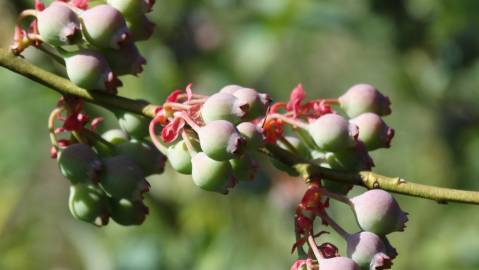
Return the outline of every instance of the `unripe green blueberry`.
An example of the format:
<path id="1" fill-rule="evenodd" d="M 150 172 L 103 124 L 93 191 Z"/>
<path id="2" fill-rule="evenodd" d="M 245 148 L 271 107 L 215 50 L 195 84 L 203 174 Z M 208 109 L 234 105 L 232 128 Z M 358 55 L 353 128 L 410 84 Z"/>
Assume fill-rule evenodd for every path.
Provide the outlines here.
<path id="1" fill-rule="evenodd" d="M 254 180 L 256 176 L 257 168 L 258 168 L 257 164 L 251 157 L 247 155 L 242 155 L 244 156 L 234 159 L 232 159 L 229 161 L 231 165 L 233 172 L 234 177 L 238 180 L 241 181 L 247 181 Z"/>
<path id="2" fill-rule="evenodd" d="M 116 91 L 117 87 L 122 85 L 121 83 L 113 73 L 104 56 L 97 52 L 92 50 L 84 49 L 64 57 L 68 77 L 73 83 L 80 87 L 90 90 L 99 90 Z"/>
<path id="3" fill-rule="evenodd" d="M 129 138 L 128 134 L 124 131 L 120 129 L 111 129 L 102 134 L 102 138 L 114 145 L 117 145 L 128 141 L 130 139 Z"/>
<path id="4" fill-rule="evenodd" d="M 155 174 L 159 174 L 163 173 L 165 164 L 166 158 L 155 146 L 148 142 L 144 142 L 135 140 L 131 140 L 120 144 L 115 147 L 117 154 L 121 155 L 125 155 L 135 161 L 140 167 L 143 171 L 145 176 L 149 176 Z"/>
<path id="5" fill-rule="evenodd" d="M 107 0 L 107 3 L 115 8 L 122 13 L 125 17 L 134 18 L 138 17 L 143 15 L 149 11 L 151 7 L 149 3 L 151 1 L 143 0 Z"/>
<path id="6" fill-rule="evenodd" d="M 109 214 L 109 210 L 108 199 L 105 193 L 97 186 L 90 184 L 79 183 L 70 187 L 69 204 L 69 209 L 74 218 L 90 223 L 94 224 L 97 226 L 103 226 L 108 224 Z"/>
<path id="7" fill-rule="evenodd" d="M 311 158 L 310 153 L 307 147 L 301 140 L 296 137 L 292 136 L 285 136 L 285 140 L 295 149 L 296 149 L 296 153 L 301 156 L 307 160 Z M 273 165 L 279 170 L 286 172 L 288 175 L 293 176 L 299 176 L 299 174 L 293 169 L 289 166 L 276 159 L 271 159 Z M 285 150 L 290 151 L 290 149 L 286 144 L 279 140 L 276 144 L 281 148 Z"/>
<path id="8" fill-rule="evenodd" d="M 349 258 L 345 257 L 332 257 L 334 258 L 329 258 L 321 259 L 318 261 L 320 269 L 323 270 L 359 270 L 359 266 L 356 263 L 356 262 Z"/>
<path id="9" fill-rule="evenodd" d="M 192 177 L 195 184 L 199 187 L 205 190 L 209 191 L 218 192 L 224 194 L 228 194 L 228 188 L 234 187 L 236 180 L 233 175 L 232 169 L 230 163 L 227 161 L 217 161 L 209 157 L 205 153 L 201 152 L 196 154 L 192 157 Z"/>
<path id="10" fill-rule="evenodd" d="M 362 113 L 349 121 L 359 127 L 359 138 L 366 146 L 369 151 L 371 151 L 380 148 L 390 148 L 390 143 L 394 135 L 394 130 L 389 127 L 380 116 L 374 113 Z"/>
<path id="11" fill-rule="evenodd" d="M 185 142 L 182 140 L 168 147 L 168 153 L 167 151 L 168 160 L 173 169 L 181 174 L 185 174 L 190 175 L 192 172 L 192 164 L 191 160 L 192 158 L 190 153 Z M 191 141 L 196 150 L 199 147 L 195 141 Z"/>
<path id="12" fill-rule="evenodd" d="M 252 151 L 257 151 L 258 148 L 263 146 L 264 144 L 262 132 L 262 129 L 256 125 L 250 122 L 243 122 L 238 125 L 237 124 L 237 129 L 240 133 L 242 137 L 246 140 L 246 146 L 247 150 Z"/>
<path id="13" fill-rule="evenodd" d="M 113 199 L 113 198 L 109 200 L 111 212 L 111 218 L 117 223 L 124 226 L 139 225 L 143 224 L 149 211 L 148 207 L 140 200 L 134 200 L 134 201 L 126 199 Z"/>
<path id="14" fill-rule="evenodd" d="M 149 135 L 149 120 L 144 116 L 124 111 L 116 111 L 115 114 L 118 120 L 119 125 L 122 130 L 128 133 L 129 136 L 136 139 L 143 139 Z"/>
<path id="15" fill-rule="evenodd" d="M 245 141 L 232 123 L 224 120 L 214 120 L 199 129 L 198 133 L 201 149 L 211 158 L 218 161 L 226 161 L 242 154 L 245 146 Z"/>
<path id="16" fill-rule="evenodd" d="M 126 22 L 131 34 L 131 39 L 136 42 L 148 40 L 153 35 L 155 28 L 155 24 L 149 20 L 146 16 L 138 16 L 140 17 L 132 18 L 127 18 Z"/>
<path id="17" fill-rule="evenodd" d="M 129 75 L 135 75 L 135 76 L 143 72 L 143 67 L 146 63 L 146 59 L 140 54 L 138 49 L 133 43 L 129 43 L 124 45 L 118 49 L 106 49 L 102 50 L 102 52 L 106 58 L 111 68 L 115 74 L 119 76 L 131 74 Z"/>
<path id="18" fill-rule="evenodd" d="M 401 210 L 399 205 L 391 194 L 381 189 L 374 189 L 365 192 L 351 199 L 359 226 L 363 229 L 381 235 L 385 235 L 395 231 L 403 231 L 408 218 L 406 213 Z"/>
<path id="19" fill-rule="evenodd" d="M 142 194 L 149 190 L 149 183 L 145 180 L 143 171 L 136 162 L 127 156 L 123 155 L 115 156 L 104 159 L 104 169 L 100 179 L 100 184 L 104 191 L 113 198 L 120 199 L 122 198 L 134 200 L 138 200 L 142 198 Z"/>
<path id="20" fill-rule="evenodd" d="M 118 49 L 129 40 L 130 34 L 123 15 L 115 8 L 109 5 L 103 4 L 90 8 L 81 14 L 83 34 L 90 43 L 99 48 L 107 48 Z"/>
<path id="21" fill-rule="evenodd" d="M 374 265 L 374 267 L 381 267 L 380 263 L 382 260 L 383 265 L 391 265 L 391 260 L 386 254 L 386 249 L 383 242 L 379 236 L 371 232 L 364 231 L 349 236 L 347 239 L 347 252 L 348 256 L 352 259 L 359 265 L 360 269 L 367 269 L 369 270 L 371 265 Z M 378 268 L 381 269 L 389 269 L 387 268 Z M 377 268 L 370 268 L 373 269 L 379 269 Z"/>
<path id="22" fill-rule="evenodd" d="M 201 114 L 204 121 L 206 123 L 217 120 L 226 120 L 236 124 L 241 121 L 241 118 L 245 116 L 249 107 L 246 103 L 239 100 L 234 96 L 230 94 L 224 93 L 216 93 L 208 98 L 204 104 L 201 110 Z"/>
<path id="23" fill-rule="evenodd" d="M 365 147 L 361 142 L 358 142 L 356 146 L 352 148 L 350 148 L 335 152 L 326 152 L 323 164 L 327 163 L 329 168 L 330 168 L 347 172 L 355 172 L 365 170 L 371 170 L 374 164 Z"/>
<path id="24" fill-rule="evenodd" d="M 102 168 L 102 162 L 96 154 L 89 145 L 77 143 L 68 146 L 60 151 L 58 155 L 58 162 L 60 170 L 63 175 L 70 180 L 72 184 L 83 182 L 97 181 L 100 171 Z"/>
<path id="25" fill-rule="evenodd" d="M 331 113 L 322 116 L 318 118 L 308 126 L 308 130 L 316 145 L 322 150 L 334 152 L 346 149 L 355 145 L 358 132 L 356 125 L 351 124 L 343 117 L 337 114 Z"/>
<path id="26" fill-rule="evenodd" d="M 374 86 L 367 84 L 358 84 L 353 86 L 344 94 L 338 99 L 341 107 L 346 113 L 350 117 L 354 117 L 367 112 L 372 112 L 382 116 L 387 115 L 391 113 L 390 102 L 389 98 L 385 96 L 377 90 Z"/>
<path id="27" fill-rule="evenodd" d="M 42 40 L 54 46 L 72 45 L 78 43 L 82 38 L 80 23 L 80 21 L 77 15 L 67 4 L 59 2 L 54 2 L 45 9 L 37 14 L 37 18 L 38 26 L 38 30 Z"/>
<path id="28" fill-rule="evenodd" d="M 234 96 L 241 102 L 247 103 L 249 107 L 245 119 L 250 120 L 254 119 L 260 116 L 265 114 L 270 102 L 268 95 L 258 93 L 255 89 L 241 87 L 234 90 L 234 86 L 229 88 L 223 88 L 222 91 L 226 92 L 226 91 L 230 92 Z"/>

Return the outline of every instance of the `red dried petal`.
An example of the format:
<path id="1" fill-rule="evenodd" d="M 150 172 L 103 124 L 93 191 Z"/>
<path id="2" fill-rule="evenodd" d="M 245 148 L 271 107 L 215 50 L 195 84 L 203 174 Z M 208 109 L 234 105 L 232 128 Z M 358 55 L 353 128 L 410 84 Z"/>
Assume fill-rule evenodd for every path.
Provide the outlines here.
<path id="1" fill-rule="evenodd" d="M 45 9 L 45 4 L 44 4 L 39 0 L 35 0 L 35 9 L 39 11 L 41 11 Z"/>
<path id="2" fill-rule="evenodd" d="M 181 118 L 176 118 L 171 122 L 169 123 L 162 129 L 161 138 L 164 143 L 170 143 L 177 139 L 185 123 L 185 121 Z"/>
<path id="3" fill-rule="evenodd" d="M 93 119 L 91 123 L 91 126 L 94 131 L 98 126 L 100 124 L 105 120 L 101 117 L 97 117 Z"/>
<path id="4" fill-rule="evenodd" d="M 328 242 L 326 243 L 324 243 L 319 246 L 318 247 L 318 248 L 323 256 L 326 258 L 331 258 L 340 256 L 338 248 L 334 245 Z"/>
<path id="5" fill-rule="evenodd" d="M 313 220 L 310 218 L 306 217 L 302 215 L 297 215 L 295 218 L 295 222 L 296 228 L 299 233 L 304 234 L 310 231 L 312 231 L 311 230 L 313 226 Z"/>
<path id="6" fill-rule="evenodd" d="M 178 98 L 178 97 L 182 92 L 183 91 L 178 89 L 174 91 L 166 98 L 166 102 L 176 102 Z"/>
<path id="7" fill-rule="evenodd" d="M 265 137 L 265 141 L 271 143 L 276 143 L 277 140 L 283 136 L 284 132 L 283 126 L 284 124 L 283 122 L 277 119 L 271 119 L 273 120 L 268 120 L 263 127 L 263 132 Z"/>
<path id="8" fill-rule="evenodd" d="M 88 0 L 73 0 L 72 3 L 72 5 L 80 9 L 86 10 L 87 8 L 88 10 Z"/>
<path id="9" fill-rule="evenodd" d="M 302 84 L 298 84 L 294 90 L 292 92 L 290 96 L 290 99 L 287 105 L 287 110 L 293 112 L 293 117 L 296 118 L 300 113 L 301 107 L 301 103 L 304 99 L 306 95 L 304 90 Z"/>
<path id="10" fill-rule="evenodd" d="M 186 90 L 187 97 L 187 101 L 190 102 L 193 96 L 192 85 L 192 83 L 191 83 L 187 85 Z"/>
<path id="11" fill-rule="evenodd" d="M 286 104 L 282 102 L 278 102 L 271 105 L 269 112 L 270 110 L 270 113 L 276 113 L 280 110 L 282 109 L 286 109 L 287 108 L 287 104 Z"/>

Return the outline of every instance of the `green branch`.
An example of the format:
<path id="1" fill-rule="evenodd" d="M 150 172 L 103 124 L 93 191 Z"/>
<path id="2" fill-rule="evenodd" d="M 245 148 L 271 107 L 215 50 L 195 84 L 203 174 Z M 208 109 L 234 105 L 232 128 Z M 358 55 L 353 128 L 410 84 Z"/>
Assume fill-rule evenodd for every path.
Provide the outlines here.
<path id="1" fill-rule="evenodd" d="M 293 168 L 307 181 L 317 181 L 324 179 L 341 183 L 357 185 L 365 187 L 370 189 L 375 188 L 380 188 L 388 191 L 405 195 L 434 200 L 441 203 L 454 202 L 479 204 L 479 192 L 451 189 L 419 184 L 407 181 L 398 177 L 390 177 L 381 175 L 367 171 L 356 173 L 350 173 L 342 172 L 321 167 L 304 160 L 288 151 L 282 149 L 274 145 L 268 145 L 263 151 L 272 157 L 277 159 Z M 143 115 L 153 118 L 155 110 L 159 106 L 150 103 L 107 94 L 95 91 L 89 91 L 78 87 L 66 79 L 44 70 L 30 63 L 19 57 L 14 56 L 9 50 L 0 48 L 0 65 L 12 71 L 39 83 L 58 92 L 63 95 L 70 95 L 79 97 L 89 102 L 108 107 L 120 109 Z"/>

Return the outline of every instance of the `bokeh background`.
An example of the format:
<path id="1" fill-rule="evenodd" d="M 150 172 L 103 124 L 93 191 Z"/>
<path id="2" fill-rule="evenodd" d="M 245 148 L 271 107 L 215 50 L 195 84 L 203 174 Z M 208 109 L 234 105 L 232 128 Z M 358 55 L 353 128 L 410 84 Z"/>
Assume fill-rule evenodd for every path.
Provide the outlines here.
<path id="1" fill-rule="evenodd" d="M 125 78 L 125 86 L 120 93 L 126 96 L 161 102 L 168 92 L 193 82 L 195 90 L 209 94 L 230 83 L 253 87 L 269 93 L 276 99 L 285 99 L 297 83 L 302 82 L 310 97 L 337 97 L 353 84 L 363 81 L 375 85 L 393 100 L 393 114 L 385 119 L 397 132 L 391 149 L 373 152 L 377 172 L 435 185 L 479 190 L 479 1 L 473 0 L 362 0 L 159 0 L 150 18 L 158 25 L 154 37 L 140 46 L 149 63 L 141 78 Z M 126 228 L 113 224 L 101 229 L 72 219 L 67 208 L 68 184 L 50 158 L 46 120 L 58 97 L 56 93 L 4 69 L 0 71 L 0 269 L 146 269 L 230 269 L 288 269 L 296 257 L 289 252 L 294 241 L 293 224 L 293 209 L 304 189 L 302 181 L 273 170 L 266 162 L 256 182 L 242 185 L 226 197 L 198 190 L 189 177 L 181 177 L 167 169 L 166 174 L 149 179 L 153 187 L 148 203 L 151 213 L 143 226 Z M 479 270 L 479 208 L 467 205 L 445 205 L 397 195 L 403 208 L 410 213 L 407 232 L 390 235 L 399 253 L 394 269 Z M 31 6 L 34 0 L 11 1 L 0 0 L 0 46 L 7 47 L 11 41 L 16 13 Z M 351 232 L 357 230 L 348 209 L 333 205 L 333 216 Z M 28 59 L 53 71 L 61 72 L 52 62 L 34 49 L 25 53 Z M 104 128 L 115 127 L 114 119 L 104 110 L 91 109 L 108 118 Z M 336 236 L 327 239 L 344 246 Z"/>

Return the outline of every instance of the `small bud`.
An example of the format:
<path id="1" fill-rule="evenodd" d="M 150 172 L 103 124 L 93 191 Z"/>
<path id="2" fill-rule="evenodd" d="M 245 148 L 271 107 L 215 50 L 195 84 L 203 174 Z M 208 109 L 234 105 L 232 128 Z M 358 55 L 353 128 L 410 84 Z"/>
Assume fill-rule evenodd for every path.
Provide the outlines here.
<path id="1" fill-rule="evenodd" d="M 144 174 L 141 168 L 130 158 L 127 156 L 121 155 L 104 159 L 104 169 L 100 179 L 100 185 L 107 194 L 114 198 L 119 199 L 125 198 L 126 199 L 137 200 L 141 199 L 143 193 L 149 190 L 149 184 L 144 178 Z"/>
<path id="2" fill-rule="evenodd" d="M 358 126 L 359 130 L 359 138 L 366 146 L 369 151 L 371 151 L 380 148 L 390 148 L 390 143 L 394 135 L 394 130 L 389 127 L 380 116 L 374 113 L 364 113 L 350 120 L 350 122 Z"/>
<path id="3" fill-rule="evenodd" d="M 120 129 L 111 129 L 102 134 L 102 138 L 114 145 L 117 145 L 128 141 L 129 139 L 129 137 L 127 133 Z"/>
<path id="4" fill-rule="evenodd" d="M 248 110 L 248 104 L 244 102 L 239 101 L 236 97 L 230 94 L 224 93 L 218 93 L 209 97 L 204 104 L 201 110 L 201 114 L 205 124 L 215 120 L 225 120 L 229 121 L 233 123 L 237 123 L 241 121 L 241 118 L 245 116 Z"/>
<path id="5" fill-rule="evenodd" d="M 381 235 L 385 235 L 395 231 L 404 231 L 405 225 L 408 219 L 407 214 L 401 210 L 399 205 L 391 194 L 381 189 L 374 189 L 365 192 L 362 194 L 351 199 L 359 226 L 363 229 Z"/>
<path id="6" fill-rule="evenodd" d="M 74 218 L 93 224 L 100 227 L 108 224 L 109 214 L 108 200 L 106 194 L 96 185 L 79 183 L 70 187 L 69 204 L 69 210 Z"/>
<path id="7" fill-rule="evenodd" d="M 326 259 L 321 259 L 317 262 L 319 263 L 320 270 L 359 270 L 359 266 L 356 263 L 356 262 L 349 258 L 345 257 L 335 257 Z"/>
<path id="8" fill-rule="evenodd" d="M 155 28 L 155 24 L 149 20 L 146 16 L 139 16 L 141 17 L 133 18 L 128 18 L 126 22 L 131 34 L 131 38 L 134 42 L 143 41 L 150 39 L 154 32 Z"/>
<path id="9" fill-rule="evenodd" d="M 38 13 L 37 18 L 38 26 L 38 30 L 42 40 L 43 41 L 52 45 L 55 46 L 71 45 L 80 42 L 82 38 L 80 23 L 79 19 L 75 12 L 66 4 L 59 2 L 53 2 L 49 7 Z"/>
<path id="10" fill-rule="evenodd" d="M 195 184 L 199 187 L 205 190 L 209 191 L 218 192 L 224 194 L 228 194 L 228 189 L 234 186 L 236 182 L 236 180 L 233 175 L 232 169 L 230 163 L 227 161 L 217 161 L 208 157 L 205 153 L 201 152 L 196 154 L 192 158 L 192 177 Z"/>
<path id="11" fill-rule="evenodd" d="M 124 226 L 139 225 L 143 224 L 149 211 L 148 207 L 144 205 L 144 204 L 141 200 L 133 201 L 125 199 L 110 199 L 109 201 L 111 212 L 111 218 L 117 223 Z"/>
<path id="12" fill-rule="evenodd" d="M 382 116 L 387 115 L 391 113 L 390 102 L 389 98 L 385 96 L 377 90 L 374 86 L 367 84 L 358 84 L 353 86 L 344 94 L 338 99 L 340 105 L 349 117 L 354 117 L 367 112 L 372 112 Z"/>
<path id="13" fill-rule="evenodd" d="M 256 125 L 250 122 L 244 122 L 237 125 L 237 129 L 240 133 L 242 137 L 246 140 L 246 146 L 248 150 L 253 151 L 257 151 L 258 148 L 264 145 L 263 137 L 262 133 L 262 129 Z"/>
<path id="14" fill-rule="evenodd" d="M 358 130 L 356 126 L 350 123 L 343 117 L 337 114 L 326 114 L 316 119 L 314 122 L 310 123 L 308 129 L 309 133 L 318 147 L 322 150 L 334 152 L 343 150 L 351 147 L 356 144 L 356 138 L 358 134 Z"/>
<path id="15" fill-rule="evenodd" d="M 133 140 L 117 145 L 115 148 L 117 154 L 125 155 L 135 161 L 137 165 L 139 165 L 143 171 L 145 176 L 149 176 L 155 174 L 159 174 L 163 173 L 166 160 L 166 157 L 155 147 L 150 143 Z"/>
<path id="16" fill-rule="evenodd" d="M 143 72 L 143 67 L 146 63 L 146 59 L 140 54 L 137 47 L 132 43 L 130 43 L 125 45 L 118 49 L 106 49 L 102 50 L 102 52 L 106 58 L 111 68 L 115 74 L 119 76 L 131 74 L 129 75 L 135 75 L 135 76 Z"/>
<path id="17" fill-rule="evenodd" d="M 58 155 L 58 162 L 60 170 L 63 175 L 70 180 L 72 184 L 83 182 L 84 183 L 93 181 L 97 181 L 99 172 L 102 168 L 102 163 L 96 154 L 89 145 L 77 143 L 78 144 L 73 144 L 63 149 L 61 149 Z"/>
<path id="18" fill-rule="evenodd" d="M 246 143 L 232 123 L 224 120 L 215 120 L 200 128 L 198 135 L 200 141 L 201 149 L 211 158 L 220 161 L 226 161 L 242 154 Z"/>
<path id="19" fill-rule="evenodd" d="M 104 5 L 99 5 L 87 10 L 81 14 L 82 24 L 83 28 L 82 28 L 85 38 L 92 44 L 100 48 L 107 48 L 118 49 L 128 42 L 131 35 L 127 27 L 125 19 L 120 12 L 111 6 L 103 4 Z"/>
<path id="20" fill-rule="evenodd" d="M 116 91 L 117 87 L 121 86 L 121 83 L 113 73 L 106 60 L 103 55 L 95 51 L 85 49 L 74 53 L 65 57 L 65 62 L 68 78 L 75 84 L 80 87 L 90 90 L 97 90 Z"/>
<path id="21" fill-rule="evenodd" d="M 361 269 L 369 269 L 370 265 L 374 265 L 375 268 L 370 269 L 389 269 L 387 268 L 378 268 L 387 265 L 391 265 L 391 259 L 385 254 L 386 250 L 384 244 L 379 236 L 371 232 L 360 232 L 349 236 L 347 240 L 347 252 L 348 256 L 352 259 L 358 264 Z"/>

